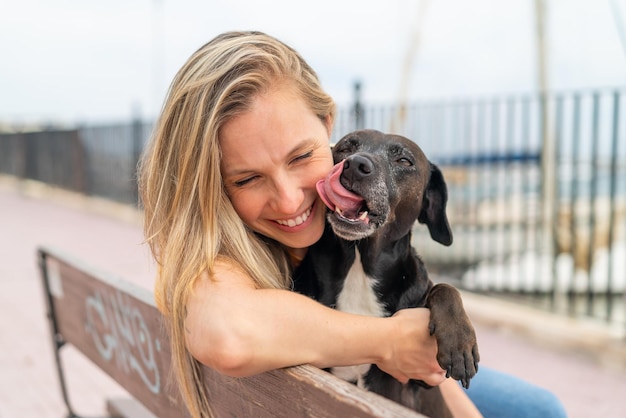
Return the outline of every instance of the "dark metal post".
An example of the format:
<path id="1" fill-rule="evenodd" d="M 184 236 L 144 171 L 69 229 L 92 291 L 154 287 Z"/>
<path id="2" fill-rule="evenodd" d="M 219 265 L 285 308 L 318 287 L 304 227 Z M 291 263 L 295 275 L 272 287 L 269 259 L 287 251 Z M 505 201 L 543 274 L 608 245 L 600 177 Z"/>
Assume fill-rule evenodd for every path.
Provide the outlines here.
<path id="1" fill-rule="evenodd" d="M 600 101 L 599 92 L 593 93 L 593 108 L 591 154 L 591 176 L 589 188 L 589 216 L 588 221 L 590 238 L 587 249 L 588 284 L 587 293 L 587 314 L 591 316 L 593 312 L 595 295 L 593 277 L 592 273 L 594 261 L 595 246 L 593 238 L 596 232 L 596 207 L 595 203 L 597 198 L 599 154 L 599 144 L 600 140 L 599 133 L 599 123 Z"/>
<path id="2" fill-rule="evenodd" d="M 573 98 L 572 139 L 572 161 L 570 177 L 572 182 L 571 186 L 570 209 L 570 218 L 569 233 L 571 238 L 570 251 L 573 262 L 573 268 L 576 269 L 576 250 L 579 244 L 577 240 L 576 228 L 578 227 L 578 222 L 577 218 L 578 214 L 579 188 L 580 183 L 579 176 L 581 160 L 580 140 L 581 116 L 581 99 L 580 94 L 576 93 Z M 569 314 L 575 313 L 575 291 L 574 282 L 571 280 L 568 292 Z"/>
<path id="3" fill-rule="evenodd" d="M 551 290 L 549 291 L 551 304 L 553 311 L 556 307 L 556 299 L 558 282 L 557 277 L 558 271 L 557 266 L 558 250 L 556 241 L 559 218 L 559 214 L 561 210 L 561 187 L 558 179 L 560 178 L 558 171 L 555 177 L 555 183 L 554 187 L 555 193 L 555 204 L 553 208 L 555 222 L 553 227 L 554 231 L 552 235 L 554 252 L 552 255 L 552 267 L 551 269 L 552 275 Z M 563 147 L 562 127 L 563 121 L 563 102 L 564 100 L 562 96 L 556 96 L 556 103 L 555 138 L 556 143 L 555 152 L 555 161 L 557 165 L 557 171 L 561 164 L 561 151 Z"/>
<path id="4" fill-rule="evenodd" d="M 352 111 L 352 116 L 354 123 L 354 129 L 361 129 L 364 127 L 363 118 L 363 106 L 361 100 L 361 81 L 355 81 L 353 89 L 354 97 L 354 101 Z"/>
<path id="5" fill-rule="evenodd" d="M 620 97 L 619 90 L 613 93 L 613 113 L 612 140 L 610 170 L 610 186 L 609 197 L 610 201 L 609 206 L 610 210 L 609 219 L 609 234 L 608 238 L 609 246 L 608 269 L 607 274 L 607 305 L 606 318 L 609 323 L 611 319 L 613 306 L 613 262 L 615 258 L 615 251 L 613 246 L 614 238 L 614 230 L 613 226 L 616 225 L 616 209 L 617 165 L 619 133 Z"/>

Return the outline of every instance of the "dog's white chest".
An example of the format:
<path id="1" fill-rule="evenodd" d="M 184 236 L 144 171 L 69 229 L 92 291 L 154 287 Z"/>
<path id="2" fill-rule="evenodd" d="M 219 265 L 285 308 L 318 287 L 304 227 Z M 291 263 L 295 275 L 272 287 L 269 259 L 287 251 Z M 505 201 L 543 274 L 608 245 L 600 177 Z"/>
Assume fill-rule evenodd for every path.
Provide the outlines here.
<path id="1" fill-rule="evenodd" d="M 363 315 L 380 317 L 387 316 L 384 307 L 379 301 L 374 288 L 375 284 L 375 280 L 365 274 L 362 266 L 360 253 L 356 249 L 356 258 L 346 278 L 342 289 L 338 297 L 336 308 L 341 311 Z M 363 378 L 371 366 L 368 363 L 363 365 L 340 367 L 336 367 L 332 369 L 332 373 L 338 377 L 348 381 L 357 382 L 357 386 L 364 387 Z"/>
<path id="2" fill-rule="evenodd" d="M 375 280 L 365 274 L 362 266 L 360 253 L 357 249 L 355 260 L 345 279 L 343 287 L 337 299 L 337 309 L 346 312 L 363 315 L 381 317 L 385 316 L 385 309 L 379 302 L 374 289 Z"/>

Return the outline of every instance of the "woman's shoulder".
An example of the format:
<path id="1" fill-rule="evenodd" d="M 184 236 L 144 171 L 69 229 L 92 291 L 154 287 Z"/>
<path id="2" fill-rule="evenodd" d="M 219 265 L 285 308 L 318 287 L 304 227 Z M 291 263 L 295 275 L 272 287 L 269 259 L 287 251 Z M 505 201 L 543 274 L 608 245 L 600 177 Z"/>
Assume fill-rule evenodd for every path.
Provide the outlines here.
<path id="1" fill-rule="evenodd" d="M 210 271 L 206 271 L 202 274 L 201 278 L 208 280 L 213 284 L 218 286 L 225 285 L 239 285 L 255 287 L 253 278 L 247 273 L 243 266 L 235 260 L 231 258 L 223 256 L 219 256 L 216 260 L 213 267 Z"/>

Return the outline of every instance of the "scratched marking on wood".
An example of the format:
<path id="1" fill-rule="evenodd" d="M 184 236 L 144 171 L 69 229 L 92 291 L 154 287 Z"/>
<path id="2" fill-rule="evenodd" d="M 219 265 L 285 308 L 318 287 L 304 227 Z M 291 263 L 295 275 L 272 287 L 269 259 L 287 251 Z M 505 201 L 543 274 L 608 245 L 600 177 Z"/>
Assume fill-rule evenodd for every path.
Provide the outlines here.
<path id="1" fill-rule="evenodd" d="M 160 340 L 152 335 L 141 312 L 129 302 L 129 296 L 119 291 L 103 294 L 103 292 L 96 292 L 86 298 L 86 330 L 93 338 L 94 345 L 102 358 L 109 362 L 114 360 L 117 366 L 127 373 L 136 373 L 152 393 L 157 394 L 161 391 L 161 378 L 155 360 L 155 355 L 161 351 Z"/>

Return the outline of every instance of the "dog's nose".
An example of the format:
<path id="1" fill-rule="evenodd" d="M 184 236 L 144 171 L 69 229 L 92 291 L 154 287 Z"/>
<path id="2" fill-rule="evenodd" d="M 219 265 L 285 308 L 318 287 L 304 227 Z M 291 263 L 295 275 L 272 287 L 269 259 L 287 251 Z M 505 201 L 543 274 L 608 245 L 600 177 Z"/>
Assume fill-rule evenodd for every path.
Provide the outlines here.
<path id="1" fill-rule="evenodd" d="M 343 170 L 343 174 L 355 179 L 366 177 L 372 174 L 374 167 L 372 161 L 368 158 L 361 155 L 353 155 L 345 160 Z"/>

